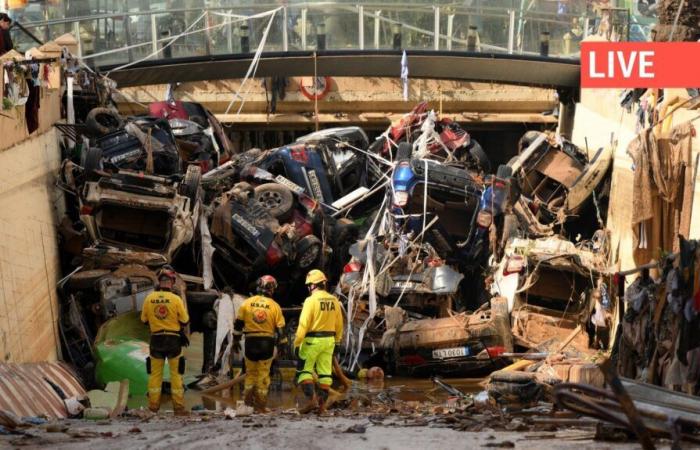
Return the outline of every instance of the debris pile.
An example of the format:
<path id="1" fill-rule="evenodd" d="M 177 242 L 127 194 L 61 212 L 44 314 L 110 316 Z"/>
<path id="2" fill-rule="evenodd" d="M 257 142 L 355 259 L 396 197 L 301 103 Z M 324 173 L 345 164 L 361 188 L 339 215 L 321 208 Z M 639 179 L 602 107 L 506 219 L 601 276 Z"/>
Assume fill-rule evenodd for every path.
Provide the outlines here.
<path id="1" fill-rule="evenodd" d="M 313 267 L 323 269 L 343 300 L 348 318 L 342 363 L 352 374 L 363 367 L 377 366 L 389 374 L 427 375 L 484 375 L 509 364 L 513 353 L 528 351 L 559 353 L 567 347 L 583 353 L 606 347 L 613 303 L 606 272 L 608 239 L 604 227 L 610 183 L 610 151 L 602 148 L 591 154 L 550 133 L 529 131 L 512 151 L 508 162 L 494 168 L 488 152 L 458 124 L 439 116 L 422 102 L 373 141 L 358 127 L 333 128 L 312 133 L 280 148 L 234 152 L 219 122 L 199 104 L 169 101 L 150 104 L 149 116 L 123 117 L 103 105 L 89 110 L 82 123 L 61 126 L 69 151 L 61 169 L 60 186 L 74 195 L 63 224 L 66 266 L 76 268 L 60 283 L 63 300 L 62 331 L 67 356 L 89 378 L 92 370 L 100 383 L 130 378 L 132 393 L 144 389 L 144 380 L 135 374 L 146 351 L 142 328 L 132 318 L 155 285 L 155 271 L 167 264 L 181 274 L 176 289 L 188 303 L 193 330 L 205 333 L 203 373 L 228 368 L 227 327 L 216 326 L 224 290 L 246 295 L 257 277 L 268 272 L 280 280 L 279 301 L 285 309 L 289 333 L 294 333 L 299 304 L 305 297 L 302 276 Z M 226 306 L 226 324 L 232 320 L 230 308 Z"/>

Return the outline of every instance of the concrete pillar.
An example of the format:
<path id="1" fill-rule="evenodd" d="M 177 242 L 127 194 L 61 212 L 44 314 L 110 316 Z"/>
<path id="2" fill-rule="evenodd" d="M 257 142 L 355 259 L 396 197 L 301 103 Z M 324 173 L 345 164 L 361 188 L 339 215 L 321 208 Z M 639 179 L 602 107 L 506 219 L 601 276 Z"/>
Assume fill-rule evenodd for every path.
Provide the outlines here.
<path id="1" fill-rule="evenodd" d="M 558 134 L 570 140 L 572 138 L 574 123 L 576 105 L 574 101 L 569 99 L 564 99 L 559 105 L 559 111 Z"/>

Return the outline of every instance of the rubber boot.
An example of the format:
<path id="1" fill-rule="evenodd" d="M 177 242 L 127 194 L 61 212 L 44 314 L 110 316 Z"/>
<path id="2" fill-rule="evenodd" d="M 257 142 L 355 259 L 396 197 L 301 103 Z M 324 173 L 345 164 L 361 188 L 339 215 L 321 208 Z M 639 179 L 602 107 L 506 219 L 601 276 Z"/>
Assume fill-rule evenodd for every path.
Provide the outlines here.
<path id="1" fill-rule="evenodd" d="M 257 392 L 255 394 L 255 405 L 254 410 L 256 413 L 260 413 L 262 414 L 270 412 L 270 410 L 266 407 L 267 401 L 267 396 L 268 395 Z"/>
<path id="2" fill-rule="evenodd" d="M 180 416 L 185 417 L 190 415 L 190 411 L 184 408 L 175 408 L 174 411 L 174 415 L 176 416 Z"/>
<path id="3" fill-rule="evenodd" d="M 244 391 L 244 401 L 245 405 L 253 407 L 254 405 L 255 407 L 255 395 L 254 388 L 249 388 Z"/>
<path id="4" fill-rule="evenodd" d="M 325 414 L 326 410 L 327 400 L 328 402 L 329 393 L 328 389 L 324 389 L 323 387 L 319 387 L 317 391 L 318 395 L 319 411 L 318 410 L 319 415 Z"/>
<path id="5" fill-rule="evenodd" d="M 314 390 L 314 386 L 312 382 L 310 383 L 302 383 L 301 388 L 305 396 L 306 402 L 299 407 L 298 410 L 300 414 L 306 414 L 312 411 L 318 407 L 318 399 Z"/>
<path id="6" fill-rule="evenodd" d="M 148 405 L 148 410 L 152 412 L 157 414 L 159 412 L 160 406 L 160 399 L 159 397 L 157 402 L 152 402 L 149 395 L 146 396 L 149 398 Z"/>

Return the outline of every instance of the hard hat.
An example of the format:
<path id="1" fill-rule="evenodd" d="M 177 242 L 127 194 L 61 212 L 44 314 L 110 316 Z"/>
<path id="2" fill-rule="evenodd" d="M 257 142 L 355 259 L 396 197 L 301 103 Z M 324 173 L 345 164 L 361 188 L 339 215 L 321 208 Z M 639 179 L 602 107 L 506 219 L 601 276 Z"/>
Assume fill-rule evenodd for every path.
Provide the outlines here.
<path id="1" fill-rule="evenodd" d="M 269 275 L 262 275 L 257 281 L 257 287 L 258 291 L 265 292 L 273 292 L 277 288 L 278 284 L 276 280 L 273 276 Z"/>
<path id="2" fill-rule="evenodd" d="M 163 267 L 165 268 L 161 269 L 158 275 L 158 279 L 159 281 L 163 279 L 163 278 L 167 278 L 171 280 L 171 282 L 175 283 L 176 281 L 176 274 L 173 270 L 168 267 Z"/>
<path id="3" fill-rule="evenodd" d="M 306 278 L 305 284 L 307 285 L 312 284 L 316 284 L 327 281 L 325 274 L 321 271 L 317 269 L 312 269 L 314 270 L 309 271 Z"/>

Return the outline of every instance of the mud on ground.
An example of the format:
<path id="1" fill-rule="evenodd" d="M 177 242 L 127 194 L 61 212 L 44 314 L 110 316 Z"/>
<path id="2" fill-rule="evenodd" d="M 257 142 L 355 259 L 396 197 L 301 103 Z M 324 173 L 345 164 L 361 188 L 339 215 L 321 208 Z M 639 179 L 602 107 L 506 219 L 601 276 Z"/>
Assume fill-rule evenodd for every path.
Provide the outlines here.
<path id="1" fill-rule="evenodd" d="M 595 427 L 549 427 L 549 431 L 519 431 L 518 426 L 511 430 L 494 430 L 486 422 L 480 431 L 457 431 L 450 422 L 449 415 L 437 415 L 407 419 L 398 414 L 378 415 L 338 412 L 322 417 L 277 412 L 265 415 L 225 419 L 222 413 L 202 412 L 187 418 L 177 418 L 165 413 L 152 418 L 130 417 L 109 421 L 66 420 L 28 429 L 24 436 L 0 436 L 0 447 L 19 448 L 90 449 L 98 448 L 102 450 L 134 448 L 157 449 L 192 449 L 226 447 L 246 449 L 301 448 L 324 450 L 338 448 L 399 449 L 474 448 L 564 449 L 639 448 L 634 442 L 616 443 L 594 441 Z M 453 420 L 462 421 L 454 415 Z"/>

